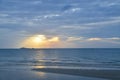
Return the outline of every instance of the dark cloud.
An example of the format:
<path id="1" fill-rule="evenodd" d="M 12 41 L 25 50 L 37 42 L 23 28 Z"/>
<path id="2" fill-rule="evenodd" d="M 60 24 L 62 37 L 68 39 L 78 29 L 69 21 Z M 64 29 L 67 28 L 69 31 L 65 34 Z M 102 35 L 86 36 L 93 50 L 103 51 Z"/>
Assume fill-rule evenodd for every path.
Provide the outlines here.
<path id="1" fill-rule="evenodd" d="M 120 27 L 119 29 L 120 23 L 120 0 L 0 0 L 0 28 L 1 32 L 0 36 L 5 34 L 8 33 L 10 33 L 6 35 L 10 36 L 13 35 L 15 39 L 18 39 L 12 32 L 16 32 L 14 34 L 23 34 L 22 31 L 24 31 L 28 34 L 25 34 L 25 36 L 29 35 L 40 34 L 50 35 L 51 36 L 59 35 L 63 36 L 61 38 L 64 36 L 74 36 L 95 37 L 120 37 L 120 31 L 119 33 Z M 13 38 L 10 38 L 10 41 L 16 42 L 16 43 L 23 39 L 23 37 L 20 37 L 19 40 L 14 41 Z M 2 39 L 0 43 L 5 43 L 6 38 L 3 36 L 1 37 L 0 38 Z M 79 46 L 78 42 L 74 44 L 77 46 Z M 4 31 L 3 29 L 8 30 L 12 30 L 10 31 Z M 108 43 L 105 45 L 109 45 Z M 89 44 L 92 45 L 92 44 L 93 43 Z M 6 44 L 1 44 L 4 45 Z"/>

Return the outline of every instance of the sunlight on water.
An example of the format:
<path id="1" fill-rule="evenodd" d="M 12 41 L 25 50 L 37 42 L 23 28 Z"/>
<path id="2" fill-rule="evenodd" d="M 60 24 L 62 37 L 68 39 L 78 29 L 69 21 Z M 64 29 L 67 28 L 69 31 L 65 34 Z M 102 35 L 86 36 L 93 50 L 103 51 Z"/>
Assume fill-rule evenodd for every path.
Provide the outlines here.
<path id="1" fill-rule="evenodd" d="M 45 77 L 46 75 L 46 73 L 44 72 L 36 72 L 37 75 L 41 77 Z"/>

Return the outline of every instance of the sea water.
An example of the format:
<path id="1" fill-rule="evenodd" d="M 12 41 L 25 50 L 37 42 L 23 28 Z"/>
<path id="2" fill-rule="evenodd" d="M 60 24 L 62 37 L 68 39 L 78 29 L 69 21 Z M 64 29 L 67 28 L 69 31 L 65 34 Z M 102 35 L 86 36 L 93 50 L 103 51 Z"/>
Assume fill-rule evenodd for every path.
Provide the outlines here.
<path id="1" fill-rule="evenodd" d="M 81 48 L 71 49 L 66 48 L 68 49 L 0 49 L 0 70 L 8 69 L 6 70 L 15 69 L 24 69 L 41 68 L 47 67 L 58 68 L 70 68 L 89 69 L 101 69 L 120 70 L 120 49 L 118 48 L 87 48 Z"/>
<path id="2" fill-rule="evenodd" d="M 109 68 L 120 69 L 120 49 L 97 49 L 93 48 L 95 49 L 0 49 L 0 66 L 4 66 L 4 67 L 9 65 L 10 66 L 61 66 L 65 67 L 64 66 L 82 67 L 82 66 L 90 68 L 90 67 L 94 67 L 98 68 L 100 67 L 105 68 Z"/>

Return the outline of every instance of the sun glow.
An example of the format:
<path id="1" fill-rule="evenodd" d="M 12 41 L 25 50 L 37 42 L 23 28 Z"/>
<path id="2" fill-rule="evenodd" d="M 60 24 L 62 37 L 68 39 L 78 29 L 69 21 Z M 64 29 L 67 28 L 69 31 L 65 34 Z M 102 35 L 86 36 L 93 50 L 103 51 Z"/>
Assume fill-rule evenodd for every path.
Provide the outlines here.
<path id="1" fill-rule="evenodd" d="M 34 42 L 39 43 L 42 41 L 41 38 L 37 37 L 34 39 Z"/>
<path id="2" fill-rule="evenodd" d="M 40 43 L 44 41 L 46 39 L 44 35 L 38 35 L 34 37 L 33 36 L 33 41 L 36 43 Z"/>
<path id="3" fill-rule="evenodd" d="M 51 38 L 44 36 L 46 35 L 35 35 L 31 37 L 30 37 L 25 40 L 24 40 L 22 45 L 23 47 L 32 48 L 46 48 L 55 47 L 59 45 L 60 44 L 60 40 L 59 37 L 49 37 Z"/>

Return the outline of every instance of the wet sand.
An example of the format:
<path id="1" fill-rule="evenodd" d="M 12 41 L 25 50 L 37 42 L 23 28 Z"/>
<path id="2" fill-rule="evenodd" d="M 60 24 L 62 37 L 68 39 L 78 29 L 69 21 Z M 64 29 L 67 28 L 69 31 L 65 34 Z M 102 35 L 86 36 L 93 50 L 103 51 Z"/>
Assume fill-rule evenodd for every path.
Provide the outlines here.
<path id="1" fill-rule="evenodd" d="M 27 69 L 13 69 L 15 68 L 11 69 L 9 68 L 7 69 L 0 69 L 0 80 L 105 80 L 107 79 L 93 78 L 88 77 L 76 76 L 68 75 L 60 74 L 48 73 L 46 72 L 34 71 L 30 69 L 31 70 Z"/>
<path id="2" fill-rule="evenodd" d="M 32 70 L 43 72 L 55 73 L 62 74 L 74 75 L 79 76 L 92 77 L 101 78 L 113 80 L 120 80 L 120 70 L 102 70 L 88 69 L 71 69 L 57 68 L 36 68 Z"/>

